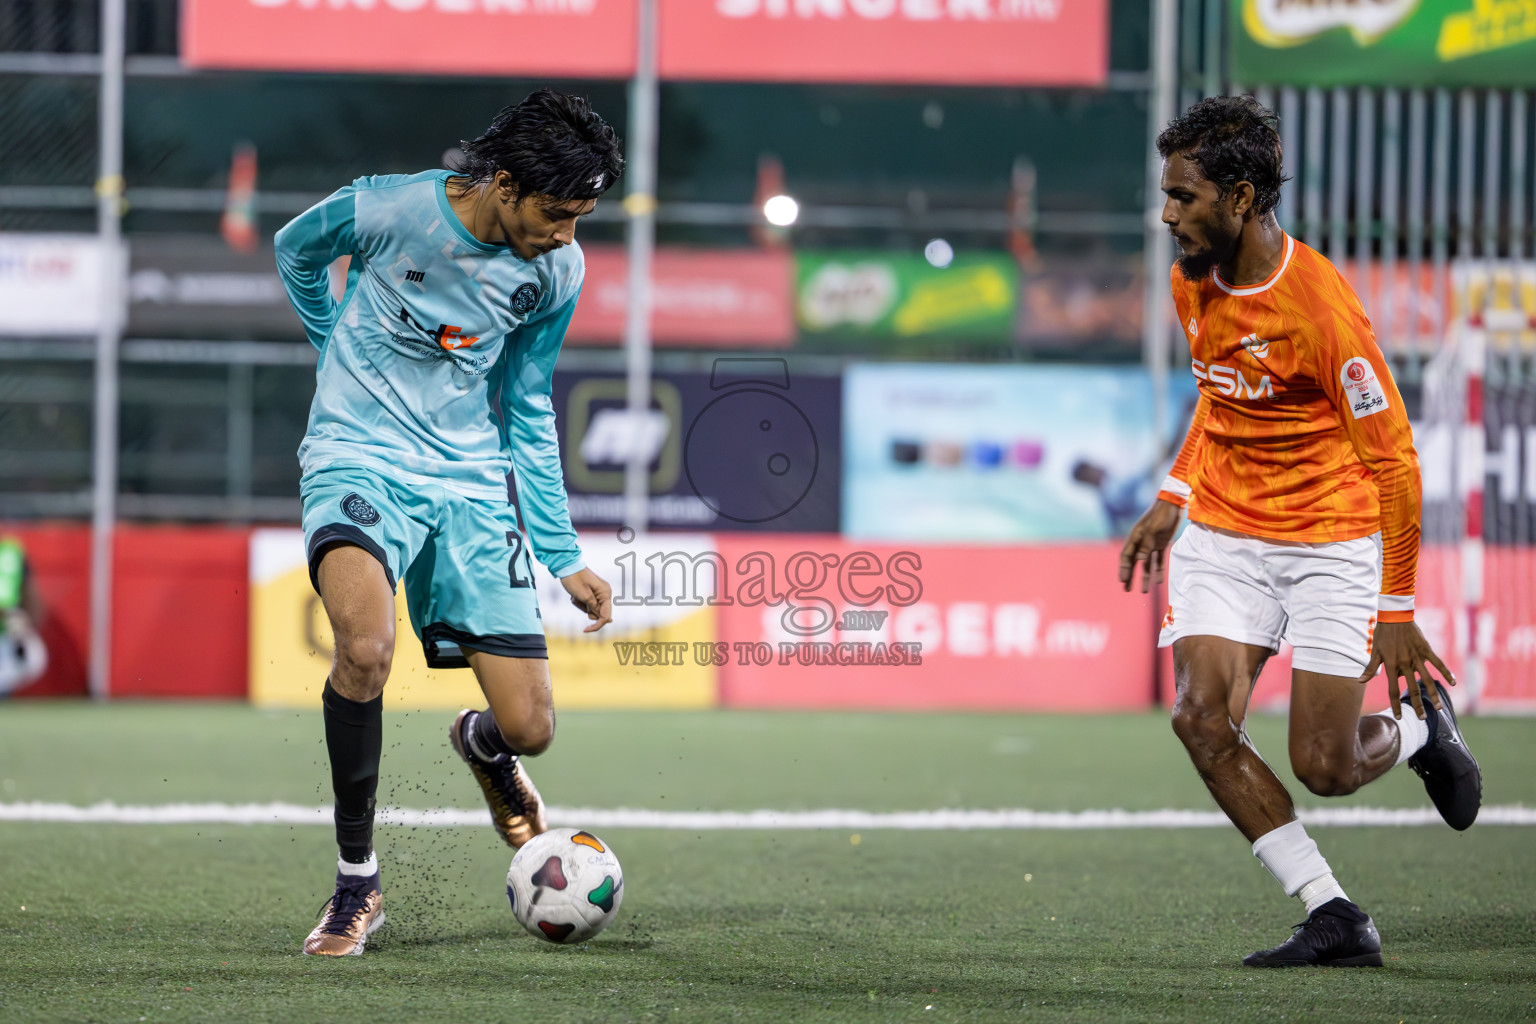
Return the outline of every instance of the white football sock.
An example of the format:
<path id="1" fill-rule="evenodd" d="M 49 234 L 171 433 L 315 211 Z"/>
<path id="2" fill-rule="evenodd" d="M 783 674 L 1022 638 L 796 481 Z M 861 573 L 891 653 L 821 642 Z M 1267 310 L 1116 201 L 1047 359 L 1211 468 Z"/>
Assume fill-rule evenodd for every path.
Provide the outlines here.
<path id="1" fill-rule="evenodd" d="M 1398 730 L 1400 738 L 1399 750 L 1395 764 L 1401 764 L 1420 750 L 1428 743 L 1428 720 L 1420 720 L 1410 704 L 1405 702 L 1402 708 L 1402 719 L 1395 718 L 1390 711 L 1382 712 L 1374 716 L 1385 720 Z"/>
<path id="2" fill-rule="evenodd" d="M 1298 896 L 1305 902 L 1308 913 L 1323 903 L 1335 898 L 1347 898 L 1333 877 L 1326 861 L 1299 821 L 1293 821 L 1262 836 L 1253 843 L 1253 853 L 1282 886 L 1287 895 Z"/>
<path id="3" fill-rule="evenodd" d="M 375 852 L 370 852 L 368 860 L 362 863 L 351 863 L 339 858 L 338 863 L 338 872 L 344 876 L 367 877 L 379 873 L 379 863 Z"/>

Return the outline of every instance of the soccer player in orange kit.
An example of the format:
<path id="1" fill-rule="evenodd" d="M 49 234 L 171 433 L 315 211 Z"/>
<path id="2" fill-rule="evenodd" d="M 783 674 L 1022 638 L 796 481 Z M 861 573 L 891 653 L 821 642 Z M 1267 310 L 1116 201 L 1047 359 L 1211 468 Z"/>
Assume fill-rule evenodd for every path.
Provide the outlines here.
<path id="1" fill-rule="evenodd" d="M 1441 816 L 1458 831 L 1472 825 L 1481 801 L 1481 774 L 1458 729 L 1447 691 L 1427 667 L 1455 682 L 1412 620 L 1419 539 L 1420 474 L 1404 405 L 1357 296 L 1329 260 L 1283 232 L 1274 215 L 1283 179 L 1276 117 L 1251 97 L 1212 97 L 1194 105 L 1161 132 L 1163 219 L 1181 249 L 1170 281 L 1201 396 L 1187 437 L 1157 500 L 1136 524 L 1123 548 L 1118 576 L 1128 591 L 1140 562 L 1143 590 L 1163 576 L 1163 561 L 1187 503 L 1190 523 L 1169 552 L 1169 608 L 1158 643 L 1173 648 L 1177 692 L 1172 724 L 1215 800 L 1253 846 L 1253 852 L 1288 893 L 1304 901 L 1308 917 L 1282 945 L 1246 956 L 1245 966 L 1381 966 L 1381 943 L 1371 918 L 1348 899 L 1297 817 L 1288 791 L 1251 745 L 1241 723 L 1256 675 L 1283 637 L 1294 646 L 1288 749 L 1296 777 L 1320 797 L 1350 794 L 1406 759 L 1420 776 Z M 1392 711 L 1361 717 L 1365 685 L 1385 665 Z"/>

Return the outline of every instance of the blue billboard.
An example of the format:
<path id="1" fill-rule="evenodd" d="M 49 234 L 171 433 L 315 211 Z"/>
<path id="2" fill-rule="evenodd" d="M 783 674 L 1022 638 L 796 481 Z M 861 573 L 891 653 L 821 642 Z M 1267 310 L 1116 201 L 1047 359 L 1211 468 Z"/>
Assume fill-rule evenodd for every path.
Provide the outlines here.
<path id="1" fill-rule="evenodd" d="M 1192 379 L 1175 371 L 1169 437 L 1153 437 L 1151 386 L 1144 368 L 1115 366 L 874 364 L 850 367 L 844 374 L 844 441 L 843 533 L 858 539 L 956 541 L 1078 541 L 1122 536 L 1150 502 L 1186 430 L 1195 395 Z"/>

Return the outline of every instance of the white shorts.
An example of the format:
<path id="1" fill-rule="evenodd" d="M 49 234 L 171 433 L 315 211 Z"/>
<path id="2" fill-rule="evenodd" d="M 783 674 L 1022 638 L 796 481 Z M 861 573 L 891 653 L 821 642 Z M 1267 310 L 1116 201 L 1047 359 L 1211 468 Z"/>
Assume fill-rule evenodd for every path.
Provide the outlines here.
<path id="1" fill-rule="evenodd" d="M 1236 533 L 1191 521 L 1169 551 L 1169 608 L 1160 632 L 1159 647 L 1165 647 L 1186 636 L 1209 635 L 1277 650 L 1282 638 L 1294 646 L 1293 668 L 1330 675 L 1359 676 L 1369 663 L 1377 613 L 1381 571 L 1381 534 L 1351 540 L 1315 543 L 1282 541 Z"/>

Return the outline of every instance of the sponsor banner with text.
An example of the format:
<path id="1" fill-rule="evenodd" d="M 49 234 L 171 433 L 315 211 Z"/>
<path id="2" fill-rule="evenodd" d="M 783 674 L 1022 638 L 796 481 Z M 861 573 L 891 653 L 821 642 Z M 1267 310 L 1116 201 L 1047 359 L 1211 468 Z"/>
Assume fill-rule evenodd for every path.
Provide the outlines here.
<path id="1" fill-rule="evenodd" d="M 720 679 L 721 704 L 733 707 L 1102 711 L 1145 709 L 1151 699 L 1155 610 L 1148 595 L 1123 593 L 1117 582 L 1118 546 L 1106 544 L 1048 547 L 959 547 L 858 544 L 834 535 L 747 537 L 719 534 L 720 552 L 730 575 L 732 603 L 719 608 L 720 639 L 725 656 Z"/>
<path id="2" fill-rule="evenodd" d="M 1434 86 L 1529 86 L 1536 83 L 1536 6 L 1526 0 L 1377 0 L 1363 4 L 1352 0 L 1231 0 L 1230 34 L 1233 79 L 1249 84 L 1312 86 L 1361 85 Z"/>
<path id="3" fill-rule="evenodd" d="M 783 250 L 755 249 L 716 250 L 664 247 L 657 249 L 653 265 L 653 339 L 656 344 L 716 348 L 789 347 L 795 340 L 792 257 Z M 622 245 L 583 245 L 586 267 L 585 284 L 567 335 L 567 343 L 617 345 L 623 341 L 628 300 L 627 259 Z"/>
<path id="4" fill-rule="evenodd" d="M 635 4 L 622 0 L 182 0 L 181 59 L 191 67 L 302 71 L 416 74 L 627 78 L 633 73 L 635 58 Z"/>
<path id="5" fill-rule="evenodd" d="M 1012 335 L 1018 299 L 1019 268 L 1010 255 L 993 253 L 960 254 L 947 267 L 937 268 L 920 255 L 895 254 L 887 251 L 811 251 L 797 253 L 797 313 L 802 332 L 807 335 L 900 338 L 936 336 L 1007 339 Z"/>
<path id="6" fill-rule="evenodd" d="M 1108 6 L 1103 0 L 661 0 L 659 59 L 663 78 L 725 81 L 876 82 L 990 85 L 1099 85 L 1107 76 Z"/>
<path id="7" fill-rule="evenodd" d="M 594 634 L 584 633 L 587 617 L 573 607 L 561 584 L 535 562 L 536 583 L 544 622 L 556 704 L 566 708 L 693 708 L 716 704 L 716 670 L 691 658 L 668 664 L 646 664 L 640 657 L 622 661 L 615 654 L 626 644 L 692 645 L 712 641 L 717 631 L 715 607 L 668 606 L 655 602 L 625 609 L 615 623 Z M 333 642 L 325 612 L 309 580 L 302 531 L 291 529 L 259 529 L 252 532 L 250 547 L 250 700 L 261 706 L 316 707 L 331 663 Z M 484 704 L 471 670 L 430 670 L 410 624 L 402 586 L 396 595 L 396 649 L 384 703 L 391 708 L 453 709 Z M 611 536 L 582 536 L 580 541 L 590 567 L 618 586 L 618 567 L 627 564 L 623 556 L 642 561 L 657 552 L 644 540 L 625 546 Z M 680 535 L 665 542 L 706 549 L 712 542 L 707 536 Z"/>
<path id="8" fill-rule="evenodd" d="M 804 532 L 837 530 L 841 500 L 841 378 L 795 373 L 793 358 L 739 356 L 716 358 L 711 372 L 659 373 L 652 377 L 650 415 L 636 428 L 628 414 L 626 378 L 613 374 L 562 372 L 555 374 L 553 396 L 570 511 L 577 526 L 617 528 L 624 520 L 624 467 L 633 447 L 642 446 L 649 470 L 650 524 L 662 529 Z"/>
<path id="9" fill-rule="evenodd" d="M 104 250 L 94 234 L 29 234 L 0 232 L 0 335 L 45 336 L 70 336 L 95 335 L 107 313 L 103 301 Z"/>

